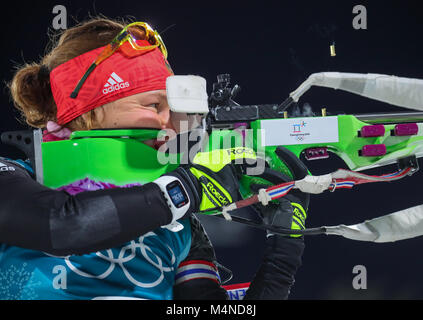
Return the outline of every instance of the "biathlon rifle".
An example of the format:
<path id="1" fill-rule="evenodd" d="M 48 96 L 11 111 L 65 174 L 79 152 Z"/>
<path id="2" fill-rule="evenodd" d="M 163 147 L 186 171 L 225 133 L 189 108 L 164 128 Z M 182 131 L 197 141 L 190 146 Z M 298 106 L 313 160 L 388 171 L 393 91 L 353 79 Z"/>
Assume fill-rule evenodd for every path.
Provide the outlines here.
<path id="1" fill-rule="evenodd" d="M 336 115 L 329 115 L 323 110 L 321 116 L 289 117 L 288 108 L 296 103 L 303 94 L 313 85 L 340 89 L 399 106 L 423 110 L 423 81 L 378 75 L 368 75 L 333 73 L 317 73 L 311 76 L 281 104 L 239 105 L 232 99 L 240 91 L 239 86 L 229 87 L 229 75 L 218 75 L 218 82 L 213 85 L 213 91 L 210 96 L 209 111 L 206 118 L 207 129 L 225 128 L 236 128 L 242 125 L 256 130 L 261 129 L 263 133 L 256 138 L 267 148 L 283 146 L 299 157 L 303 154 L 307 160 L 311 160 L 328 158 L 330 153 L 338 155 L 351 170 L 359 171 L 387 165 L 400 161 L 403 167 L 405 160 L 423 156 L 423 112 L 376 113 L 372 114 Z M 421 92 L 411 93 L 418 90 L 416 84 L 420 81 Z M 394 94 L 393 90 L 402 91 Z M 414 90 L 406 87 L 411 86 Z"/>
<path id="2" fill-rule="evenodd" d="M 268 104 L 240 105 L 233 100 L 240 90 L 239 86 L 230 87 L 230 74 L 217 75 L 218 82 L 214 83 L 211 95 L 207 97 L 205 80 L 199 77 L 189 76 L 176 76 L 168 79 L 168 98 L 171 110 L 177 112 L 200 113 L 204 115 L 203 129 L 209 133 L 218 129 L 224 132 L 237 129 L 253 131 L 253 149 L 264 150 L 266 160 L 272 168 L 290 174 L 275 152 L 277 147 L 282 146 L 288 149 L 299 158 L 303 155 L 308 160 L 323 159 L 328 158 L 330 153 L 334 153 L 344 161 L 350 170 L 339 169 L 335 172 L 320 176 L 308 176 L 301 180 L 286 183 L 266 189 L 248 198 L 220 209 L 227 220 L 232 220 L 268 229 L 269 226 L 258 225 L 250 220 L 230 215 L 229 211 L 260 202 L 265 205 L 269 202 L 285 195 L 292 189 L 297 188 L 304 192 L 317 194 L 327 190 L 333 191 L 339 188 L 351 188 L 355 185 L 373 182 L 393 181 L 415 173 L 418 169 L 418 158 L 423 157 L 423 85 L 423 80 L 406 78 L 377 74 L 364 74 L 329 72 L 313 74 L 281 104 Z M 417 111 L 390 113 L 358 114 L 330 114 L 323 110 L 321 115 L 315 116 L 309 109 L 308 116 L 300 115 L 289 116 L 288 108 L 295 105 L 303 94 L 313 86 L 318 86 L 343 90 L 368 98 Z M 416 231 L 416 224 L 423 222 L 423 206 L 406 210 L 351 226 L 322 227 L 296 231 L 301 234 L 335 234 L 358 240 L 377 241 L 393 241 L 423 234 L 423 227 Z M 359 171 L 388 165 L 398 163 L 398 171 L 380 176 L 365 175 Z M 280 229 L 271 231 L 286 234 L 294 234 L 293 230 L 284 230 Z M 395 224 L 400 225 L 395 232 Z M 189 100 L 190 104 L 180 103 Z"/>

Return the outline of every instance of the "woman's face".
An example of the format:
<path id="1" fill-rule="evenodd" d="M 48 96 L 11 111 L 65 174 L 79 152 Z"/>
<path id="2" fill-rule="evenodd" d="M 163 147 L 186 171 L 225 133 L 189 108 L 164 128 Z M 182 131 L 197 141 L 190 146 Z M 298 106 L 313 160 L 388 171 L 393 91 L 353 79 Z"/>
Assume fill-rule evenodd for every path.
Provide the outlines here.
<path id="1" fill-rule="evenodd" d="M 96 112 L 97 119 L 103 129 L 133 128 L 171 129 L 175 130 L 172 124 L 170 116 L 170 109 L 168 104 L 165 90 L 155 90 L 141 93 L 119 99 L 105 105 Z M 157 149 L 161 144 L 154 140 L 145 141 L 145 143 Z"/>
<path id="2" fill-rule="evenodd" d="M 97 116 L 102 128 L 116 129 L 117 128 L 143 128 L 166 129 L 173 129 L 170 119 L 170 111 L 165 90 L 156 90 L 141 93 L 122 98 L 107 104 L 103 106 L 103 114 Z"/>

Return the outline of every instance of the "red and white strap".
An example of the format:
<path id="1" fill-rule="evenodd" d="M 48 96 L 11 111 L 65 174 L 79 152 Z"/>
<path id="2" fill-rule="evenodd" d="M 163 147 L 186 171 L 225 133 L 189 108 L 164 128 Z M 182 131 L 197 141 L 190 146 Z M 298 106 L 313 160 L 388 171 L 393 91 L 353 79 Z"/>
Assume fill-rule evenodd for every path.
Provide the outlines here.
<path id="1" fill-rule="evenodd" d="M 196 279 L 209 279 L 218 283 L 220 283 L 220 279 L 217 268 L 213 263 L 208 261 L 202 260 L 188 260 L 190 261 L 185 261 L 180 264 L 177 270 L 175 281 L 176 285 L 184 282 Z"/>
<path id="2" fill-rule="evenodd" d="M 268 188 L 259 190 L 258 194 L 251 197 L 231 204 L 223 208 L 222 213 L 227 220 L 231 220 L 230 214 L 227 212 L 229 211 L 241 208 L 256 203 L 260 202 L 264 205 L 266 205 L 271 201 L 282 197 L 288 194 L 293 189 L 298 189 L 303 192 L 315 194 L 321 193 L 326 190 L 334 191 L 337 189 L 350 189 L 355 185 L 377 182 L 387 182 L 400 179 L 414 172 L 414 168 L 405 168 L 393 173 L 378 176 L 368 175 L 349 170 L 341 169 L 329 174 L 317 176 L 309 175 L 300 180 L 292 181 L 272 186 Z"/>

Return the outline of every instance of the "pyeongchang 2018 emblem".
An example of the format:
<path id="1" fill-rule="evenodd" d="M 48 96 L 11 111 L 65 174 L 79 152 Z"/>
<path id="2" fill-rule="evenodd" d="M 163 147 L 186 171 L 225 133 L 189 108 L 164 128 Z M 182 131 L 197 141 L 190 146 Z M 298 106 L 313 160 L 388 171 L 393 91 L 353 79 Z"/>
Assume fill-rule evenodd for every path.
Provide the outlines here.
<path id="1" fill-rule="evenodd" d="M 262 142 L 264 146 L 272 146 L 306 144 L 334 143 L 339 142 L 339 135 L 338 130 L 339 128 L 337 116 L 328 116 L 326 117 L 289 118 L 285 119 L 271 119 L 261 120 L 260 125 L 262 133 Z"/>
<path id="2" fill-rule="evenodd" d="M 304 132 L 304 128 L 306 127 L 306 122 L 302 121 L 301 122 L 292 124 L 293 128 L 293 130 L 291 134 L 290 132 L 290 136 L 295 138 L 298 141 L 303 141 L 306 137 L 310 135 L 310 133 L 306 132 Z"/>

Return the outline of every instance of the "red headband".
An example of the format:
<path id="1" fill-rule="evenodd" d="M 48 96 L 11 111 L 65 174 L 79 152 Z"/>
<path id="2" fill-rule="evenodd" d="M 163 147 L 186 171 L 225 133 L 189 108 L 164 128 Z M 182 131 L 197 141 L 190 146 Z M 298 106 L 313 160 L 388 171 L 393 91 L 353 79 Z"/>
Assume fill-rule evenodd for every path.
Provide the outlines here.
<path id="1" fill-rule="evenodd" d="M 77 97 L 73 100 L 70 95 L 83 75 L 104 48 L 104 46 L 80 55 L 53 69 L 50 75 L 51 88 L 57 107 L 57 123 L 62 125 L 95 108 L 124 97 L 147 91 L 166 89 L 166 78 L 173 74 L 167 61 L 158 48 L 148 51 L 139 56 L 128 58 L 118 50 L 114 54 L 98 65 L 83 85 Z M 146 40 L 139 40 L 138 44 L 150 45 Z"/>

